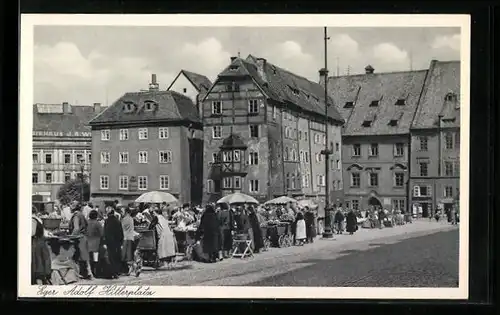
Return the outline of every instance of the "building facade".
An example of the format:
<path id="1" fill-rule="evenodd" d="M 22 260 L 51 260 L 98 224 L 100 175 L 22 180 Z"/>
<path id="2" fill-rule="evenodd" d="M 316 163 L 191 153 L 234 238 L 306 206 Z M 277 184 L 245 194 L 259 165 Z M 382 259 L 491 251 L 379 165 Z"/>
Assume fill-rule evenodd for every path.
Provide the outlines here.
<path id="1" fill-rule="evenodd" d="M 330 194 L 331 201 L 336 199 L 342 192 L 342 170 L 337 167 L 341 154 L 341 127 L 343 119 L 334 106 L 329 106 L 328 119 L 325 119 L 324 87 L 276 66 L 263 59 L 249 55 L 246 59 L 232 57 L 230 65 L 218 75 L 217 79 L 201 102 L 204 133 L 204 202 L 214 201 L 229 193 L 240 191 L 263 201 L 274 197 L 285 195 L 325 199 L 325 170 L 324 157 L 321 152 L 326 146 L 326 133 L 328 131 L 330 146 L 335 151 L 330 157 L 329 177 L 332 183 Z"/>
<path id="2" fill-rule="evenodd" d="M 202 147 L 201 124 L 196 107 L 190 98 L 177 92 L 159 90 L 154 74 L 149 91 L 127 93 L 114 102 L 109 108 L 91 121 L 92 135 L 92 152 L 95 157 L 92 162 L 93 172 L 91 179 L 91 197 L 97 203 L 106 203 L 117 200 L 125 204 L 132 202 L 143 193 L 150 191 L 167 191 L 183 202 L 192 202 L 196 203 L 201 201 Z"/>
<path id="3" fill-rule="evenodd" d="M 345 206 L 361 210 L 380 207 L 406 210 L 408 203 L 407 199 L 408 191 L 410 147 L 409 142 L 411 124 L 419 102 L 421 91 L 427 75 L 427 70 L 389 73 L 376 73 L 372 66 L 367 66 L 364 74 L 329 78 L 328 86 L 330 95 L 339 108 L 346 122 L 342 131 L 342 163 L 344 182 Z"/>
<path id="4" fill-rule="evenodd" d="M 181 70 L 179 73 L 167 89 L 169 91 L 175 91 L 187 96 L 191 99 L 201 113 L 200 101 L 211 87 L 212 83 L 206 76 L 200 74 L 185 70 Z"/>
<path id="5" fill-rule="evenodd" d="M 66 102 L 61 104 L 34 104 L 33 109 L 33 119 L 32 186 L 32 194 L 42 196 L 43 201 L 55 201 L 60 188 L 64 183 L 81 175 L 83 168 L 84 180 L 88 180 L 91 169 L 91 132 L 88 123 L 91 119 L 102 111 L 101 105 L 97 103 L 92 106 L 72 105 Z"/>
<path id="6" fill-rule="evenodd" d="M 433 215 L 438 208 L 447 210 L 458 202 L 460 182 L 459 178 L 460 172 L 460 62 L 456 61 L 448 62 L 433 61 L 430 66 L 428 78 L 424 85 L 420 103 L 411 127 L 411 149 L 410 197 L 411 209 L 425 217 Z"/>

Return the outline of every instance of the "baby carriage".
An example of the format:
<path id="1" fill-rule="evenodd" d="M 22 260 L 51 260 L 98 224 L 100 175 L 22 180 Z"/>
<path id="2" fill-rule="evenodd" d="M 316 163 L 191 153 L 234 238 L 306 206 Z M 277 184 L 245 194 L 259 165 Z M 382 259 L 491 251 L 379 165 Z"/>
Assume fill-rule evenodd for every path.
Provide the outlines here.
<path id="1" fill-rule="evenodd" d="M 157 269 L 161 266 L 157 253 L 157 244 L 154 230 L 136 230 L 141 234 L 137 248 L 142 259 L 143 266 L 153 267 L 153 268 Z"/>

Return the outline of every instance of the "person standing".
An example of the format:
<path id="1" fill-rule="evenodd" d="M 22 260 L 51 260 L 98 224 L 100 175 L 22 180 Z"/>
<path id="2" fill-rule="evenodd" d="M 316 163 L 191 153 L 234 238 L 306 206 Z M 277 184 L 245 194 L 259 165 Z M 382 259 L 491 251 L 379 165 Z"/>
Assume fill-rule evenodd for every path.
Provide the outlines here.
<path id="1" fill-rule="evenodd" d="M 305 207 L 305 211 L 304 218 L 306 226 L 306 238 L 307 243 L 313 243 L 315 235 L 315 218 L 314 214 L 309 207 Z"/>
<path id="2" fill-rule="evenodd" d="M 69 232 L 71 235 L 80 236 L 78 243 L 78 247 L 76 251 L 76 256 L 80 271 L 80 275 L 83 279 L 87 279 L 91 278 L 90 270 L 89 255 L 88 248 L 87 231 L 88 223 L 83 214 L 82 213 L 81 205 L 78 203 L 74 203 L 72 211 L 73 211 L 73 215 L 69 223 Z"/>
<path id="3" fill-rule="evenodd" d="M 295 240 L 298 244 L 299 245 L 303 245 L 306 240 L 307 236 L 306 229 L 306 225 L 303 214 L 299 211 L 296 216 L 295 223 Z"/>
<path id="4" fill-rule="evenodd" d="M 127 276 L 133 273 L 137 276 L 140 274 L 141 270 L 139 270 L 137 265 L 135 261 L 138 236 L 138 233 L 134 229 L 134 221 L 131 215 L 132 209 L 126 207 L 124 215 L 121 222 L 124 237 L 122 249 L 122 261 L 126 263 L 127 267 Z"/>
<path id="5" fill-rule="evenodd" d="M 342 213 L 340 209 L 338 209 L 335 214 L 334 219 L 334 223 L 337 230 L 337 234 L 342 234 L 342 227 L 344 219 L 344 215 Z"/>
<path id="6" fill-rule="evenodd" d="M 89 215 L 91 210 L 92 212 L 93 208 L 93 205 L 90 203 L 86 203 L 84 207 L 83 208 L 82 213 L 87 221 L 88 219 L 89 221 Z"/>
<path id="7" fill-rule="evenodd" d="M 89 216 L 87 232 L 88 246 L 90 265 L 91 274 L 95 277 L 97 273 L 97 267 L 99 260 L 99 253 L 102 239 L 104 235 L 104 229 L 100 222 L 98 222 L 98 215 L 97 211 L 93 210 L 89 212 Z"/>
<path id="8" fill-rule="evenodd" d="M 37 210 L 36 207 L 32 207 L 32 239 L 31 248 L 32 252 L 31 263 L 31 285 L 41 284 L 45 285 L 50 283 L 51 274 L 52 270 L 51 265 L 51 260 L 49 248 L 46 242 L 46 238 L 45 236 L 46 232 L 41 219 L 36 214 Z"/>
<path id="9" fill-rule="evenodd" d="M 346 220 L 346 228 L 347 232 L 351 235 L 357 230 L 357 217 L 354 211 L 352 209 L 348 212 Z"/>
<path id="10" fill-rule="evenodd" d="M 150 225 L 149 229 L 156 231 L 155 235 L 157 240 L 157 256 L 161 263 L 170 263 L 174 261 L 176 253 L 176 246 L 175 237 L 169 226 L 168 221 L 163 214 L 161 210 L 155 207 L 153 213 L 154 217 Z"/>
<path id="11" fill-rule="evenodd" d="M 264 248 L 264 243 L 263 239 L 262 232 L 256 211 L 255 210 L 251 205 L 248 209 L 249 213 L 249 222 L 251 227 L 252 233 L 253 238 L 252 239 L 254 246 L 254 253 L 259 253 L 262 248 Z"/>
<path id="12" fill-rule="evenodd" d="M 121 249 L 124 237 L 122 226 L 112 207 L 110 207 L 105 221 L 104 228 L 104 249 L 108 251 L 109 262 L 111 266 L 110 270 L 112 278 L 118 278 L 121 268 Z"/>
<path id="13" fill-rule="evenodd" d="M 220 232 L 221 241 L 220 242 L 220 247 L 222 250 L 222 258 L 229 258 L 233 245 L 232 234 L 234 227 L 234 219 L 233 212 L 229 208 L 228 204 L 222 204 L 220 212 L 218 213 Z"/>
<path id="14" fill-rule="evenodd" d="M 199 244 L 203 236 L 203 245 L 202 243 L 203 252 L 208 255 L 210 263 L 214 263 L 217 261 L 219 248 L 219 232 L 220 232 L 218 220 L 215 211 L 214 207 L 211 205 L 207 205 L 201 217 L 199 226 L 196 233 L 196 240 Z"/>

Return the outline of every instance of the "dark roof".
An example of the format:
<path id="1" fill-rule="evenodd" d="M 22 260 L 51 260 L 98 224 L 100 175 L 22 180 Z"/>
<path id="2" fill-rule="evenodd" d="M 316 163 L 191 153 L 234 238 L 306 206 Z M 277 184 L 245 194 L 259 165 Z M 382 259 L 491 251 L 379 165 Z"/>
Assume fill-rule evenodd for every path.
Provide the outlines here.
<path id="1" fill-rule="evenodd" d="M 460 100 L 460 61 L 448 61 L 444 62 L 436 61 L 432 61 L 430 66 L 428 78 L 426 81 L 418 110 L 413 121 L 412 128 L 418 129 L 423 128 L 436 128 L 438 124 L 438 115 L 442 114 L 444 119 L 455 118 L 453 126 L 460 126 L 460 110 L 456 108 L 454 104 L 446 102 L 446 96 L 450 93 L 456 95 L 458 103 Z"/>
<path id="2" fill-rule="evenodd" d="M 287 104 L 294 104 L 304 111 L 325 116 L 324 88 L 319 84 L 311 81 L 279 67 L 267 61 L 265 63 L 264 72 L 260 73 L 257 66 L 259 58 L 249 55 L 245 60 L 240 58 L 235 58 L 228 67 L 221 72 L 218 77 L 250 76 L 259 86 L 269 98 L 277 102 Z M 344 121 L 337 109 L 333 104 L 333 100 L 329 99 L 330 105 L 328 111 L 328 116 L 336 122 L 342 125 Z M 295 90 L 299 94 L 294 94 Z"/>
<path id="3" fill-rule="evenodd" d="M 206 76 L 192 72 L 185 70 L 181 70 L 181 73 L 185 75 L 188 80 L 192 83 L 199 92 L 201 91 L 205 91 L 209 90 L 212 85 L 212 83 Z"/>
<path id="4" fill-rule="evenodd" d="M 125 94 L 117 100 L 106 110 L 92 120 L 90 124 L 122 123 L 125 122 L 157 121 L 183 121 L 200 122 L 198 111 L 190 98 L 174 91 L 143 91 L 141 92 L 130 92 Z M 156 103 L 154 111 L 145 111 L 144 104 L 149 101 Z M 124 110 L 127 103 L 135 104 L 137 109 L 131 112 Z"/>
<path id="5" fill-rule="evenodd" d="M 233 133 L 228 137 L 223 140 L 223 144 L 219 147 L 222 149 L 246 149 L 247 147 L 239 135 Z"/>
<path id="6" fill-rule="evenodd" d="M 417 71 L 382 73 L 365 74 L 335 77 L 330 77 L 328 83 L 329 92 L 338 106 L 346 122 L 344 126 L 343 135 L 380 135 L 403 134 L 408 133 L 414 116 L 425 79 L 428 70 L 419 70 Z M 404 105 L 395 105 L 399 99 L 404 99 Z M 390 124 L 393 119 L 398 119 L 397 124 Z M 371 121 L 371 124 L 363 126 L 365 121 Z M 347 102 L 352 102 L 349 106 L 345 106 Z M 374 101 L 379 101 L 376 107 Z"/>
<path id="7" fill-rule="evenodd" d="M 90 127 L 88 124 L 91 119 L 95 117 L 98 113 L 94 112 L 94 106 L 76 105 L 70 105 L 71 112 L 67 113 L 63 113 L 63 104 L 33 104 L 33 131 L 49 131 L 72 132 L 90 132 Z M 107 108 L 105 107 L 101 107 L 101 112 Z"/>

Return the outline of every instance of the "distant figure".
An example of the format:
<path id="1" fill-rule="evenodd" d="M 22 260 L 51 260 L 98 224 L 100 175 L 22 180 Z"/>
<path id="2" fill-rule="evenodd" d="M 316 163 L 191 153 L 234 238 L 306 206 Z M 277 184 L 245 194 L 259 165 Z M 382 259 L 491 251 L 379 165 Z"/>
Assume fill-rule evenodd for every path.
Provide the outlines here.
<path id="1" fill-rule="evenodd" d="M 204 253 L 208 254 L 209 260 L 210 263 L 214 263 L 217 261 L 219 248 L 219 222 L 218 222 L 214 207 L 211 205 L 207 205 L 203 214 L 200 220 L 200 224 L 196 233 L 196 238 L 197 242 L 200 242 L 203 235 L 202 247 Z"/>
<path id="2" fill-rule="evenodd" d="M 350 210 L 347 215 L 346 222 L 346 229 L 349 234 L 352 235 L 356 232 L 357 228 L 357 217 L 353 210 Z"/>
<path id="3" fill-rule="evenodd" d="M 295 238 L 298 245 L 303 245 L 305 242 L 307 238 L 306 229 L 306 223 L 303 216 L 302 212 L 298 212 L 296 218 L 295 222 L 296 230 Z"/>
<path id="4" fill-rule="evenodd" d="M 337 234 L 342 234 L 343 229 L 342 227 L 344 219 L 344 217 L 343 213 L 339 210 L 336 211 L 334 218 L 334 226 L 335 226 L 337 230 Z"/>
<path id="5" fill-rule="evenodd" d="M 307 242 L 312 244 L 316 235 L 315 224 L 315 217 L 313 212 L 307 207 L 305 207 L 305 211 L 304 218 L 306 226 L 306 234 Z"/>

